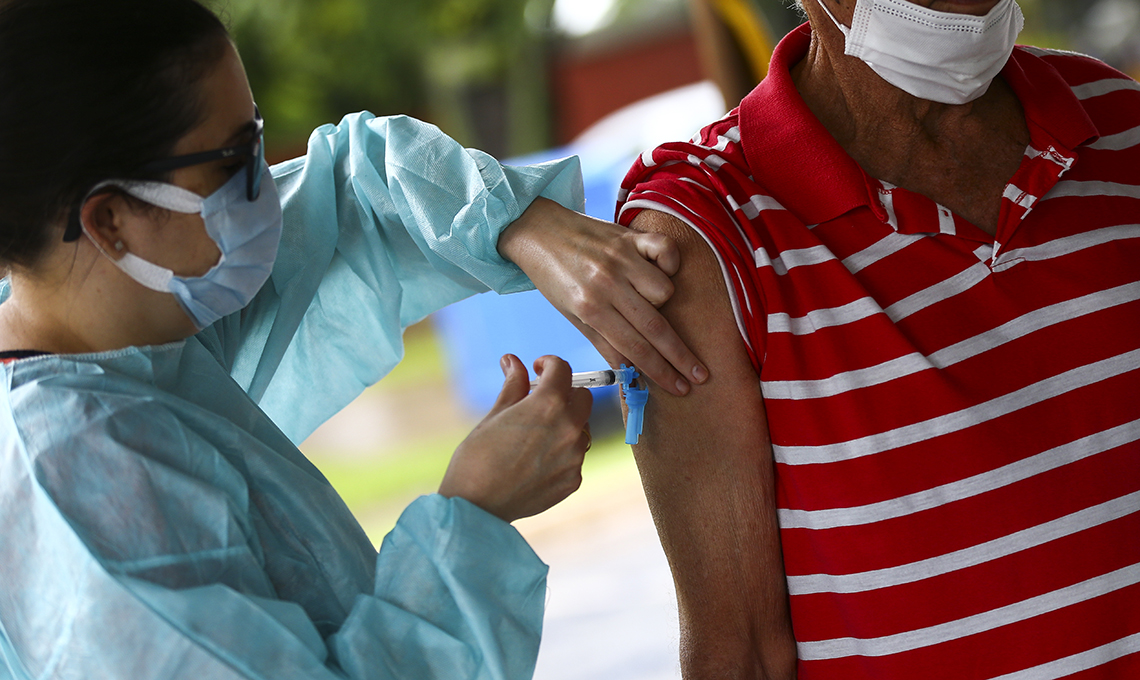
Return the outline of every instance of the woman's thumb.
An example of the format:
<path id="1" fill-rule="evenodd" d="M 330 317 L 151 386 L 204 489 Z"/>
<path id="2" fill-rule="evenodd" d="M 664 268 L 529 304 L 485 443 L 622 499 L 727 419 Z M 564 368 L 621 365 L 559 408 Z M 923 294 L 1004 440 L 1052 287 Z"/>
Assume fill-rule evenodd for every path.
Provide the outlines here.
<path id="1" fill-rule="evenodd" d="M 529 375 L 525 367 L 517 357 L 511 354 L 502 356 L 500 363 L 505 379 L 499 395 L 491 411 L 495 413 L 508 407 L 522 400 L 529 392 Z"/>

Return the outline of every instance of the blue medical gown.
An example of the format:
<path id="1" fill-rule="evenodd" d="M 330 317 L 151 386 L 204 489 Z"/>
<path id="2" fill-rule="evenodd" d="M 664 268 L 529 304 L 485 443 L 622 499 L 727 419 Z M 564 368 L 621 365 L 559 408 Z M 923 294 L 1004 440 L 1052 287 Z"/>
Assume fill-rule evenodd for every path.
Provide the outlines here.
<path id="1" fill-rule="evenodd" d="M 403 116 L 385 119 L 359 114 L 313 132 L 306 157 L 273 168 L 286 216 L 283 240 L 271 279 L 249 307 L 182 342 L 93 354 L 37 357 L 6 365 L 0 428 L 0 678 L 379 678 L 514 679 L 532 676 L 541 629 L 546 568 L 513 527 L 463 500 L 426 495 L 408 507 L 377 553 L 335 491 L 295 447 L 313 429 L 392 368 L 402 356 L 401 330 L 443 305 L 488 288 L 504 292 L 530 287 L 524 275 L 495 252 L 497 235 L 539 194 L 576 208 L 582 203 L 577 160 L 509 169 L 480 152 L 464 150 L 433 127 Z"/>

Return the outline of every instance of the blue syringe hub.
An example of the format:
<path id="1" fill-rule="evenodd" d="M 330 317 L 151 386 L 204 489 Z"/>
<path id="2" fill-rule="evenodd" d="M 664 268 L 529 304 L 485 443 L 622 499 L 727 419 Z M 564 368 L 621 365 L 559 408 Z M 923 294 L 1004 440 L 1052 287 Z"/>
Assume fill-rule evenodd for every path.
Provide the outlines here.
<path id="1" fill-rule="evenodd" d="M 643 427 L 644 409 L 648 399 L 648 388 L 633 388 L 632 383 L 640 376 L 634 367 L 627 367 L 623 364 L 620 369 L 614 371 L 620 375 L 621 392 L 627 407 L 626 435 L 625 443 L 631 445 L 637 444 Z"/>

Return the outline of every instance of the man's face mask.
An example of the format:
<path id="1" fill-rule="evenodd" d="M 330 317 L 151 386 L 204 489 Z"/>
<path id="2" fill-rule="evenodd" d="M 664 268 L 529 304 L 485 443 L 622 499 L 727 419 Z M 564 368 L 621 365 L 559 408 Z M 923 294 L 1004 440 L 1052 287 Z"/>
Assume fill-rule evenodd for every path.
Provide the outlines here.
<path id="1" fill-rule="evenodd" d="M 845 36 L 845 54 L 861 59 L 887 82 L 918 98 L 948 104 L 963 104 L 981 97 L 1008 60 L 1024 23 L 1022 12 L 1015 0 L 1001 0 L 985 17 L 930 10 L 907 0 L 858 0 L 850 28 L 839 23 L 826 4 L 829 0 L 818 0 L 821 6 Z"/>

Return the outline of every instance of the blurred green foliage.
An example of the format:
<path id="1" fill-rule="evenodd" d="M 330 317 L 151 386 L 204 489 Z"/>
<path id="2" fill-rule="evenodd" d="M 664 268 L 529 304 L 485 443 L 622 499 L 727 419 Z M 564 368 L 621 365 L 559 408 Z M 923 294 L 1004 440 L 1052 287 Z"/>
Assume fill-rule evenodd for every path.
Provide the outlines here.
<path id="1" fill-rule="evenodd" d="M 267 121 L 266 136 L 271 157 L 302 152 L 309 132 L 319 124 L 338 121 L 346 113 L 366 109 L 379 115 L 405 113 L 431 119 L 440 118 L 436 103 L 447 106 L 448 90 L 509 81 L 512 67 L 523 59 L 534 43 L 543 39 L 554 0 L 270 0 L 213 0 L 213 7 L 228 24 L 241 53 L 255 96 Z M 448 132 L 462 139 L 468 131 L 460 124 Z"/>

